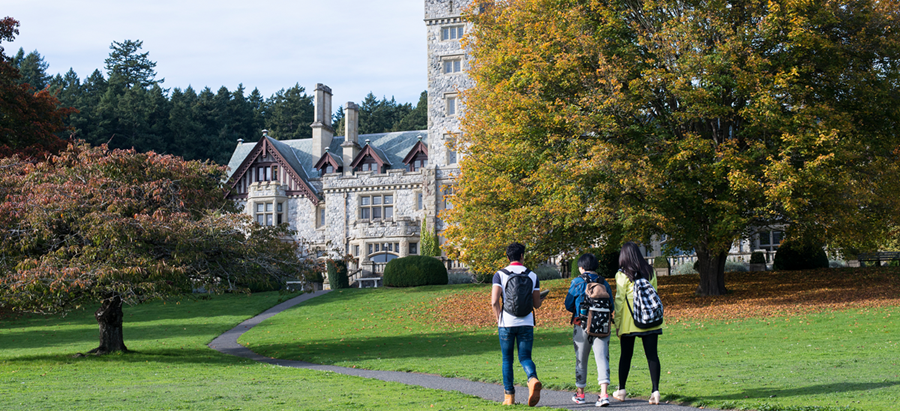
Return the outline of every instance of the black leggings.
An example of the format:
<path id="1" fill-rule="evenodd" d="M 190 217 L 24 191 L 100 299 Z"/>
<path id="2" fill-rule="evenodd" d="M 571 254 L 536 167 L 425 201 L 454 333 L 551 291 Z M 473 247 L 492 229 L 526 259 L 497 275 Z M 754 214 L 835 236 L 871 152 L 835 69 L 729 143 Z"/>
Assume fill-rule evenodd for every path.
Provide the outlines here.
<path id="1" fill-rule="evenodd" d="M 658 334 L 640 336 L 648 363 L 652 384 L 652 391 L 658 391 L 661 369 L 660 363 L 657 350 L 658 340 Z M 625 387 L 631 365 L 631 361 L 634 350 L 635 336 L 624 335 L 620 337 L 621 351 L 618 371 L 619 383 L 618 389 L 625 389 Z"/>

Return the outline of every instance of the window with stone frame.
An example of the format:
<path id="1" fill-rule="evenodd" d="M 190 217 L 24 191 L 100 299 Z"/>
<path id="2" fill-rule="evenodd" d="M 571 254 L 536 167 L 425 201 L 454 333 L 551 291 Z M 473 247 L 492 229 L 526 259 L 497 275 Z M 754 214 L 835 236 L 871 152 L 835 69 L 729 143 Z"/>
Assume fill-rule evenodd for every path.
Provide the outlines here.
<path id="1" fill-rule="evenodd" d="M 418 243 L 414 242 L 411 242 L 409 243 L 408 254 L 413 255 L 417 255 L 418 253 Z"/>
<path id="2" fill-rule="evenodd" d="M 443 201 L 444 209 L 453 209 L 452 198 L 454 195 L 454 188 L 451 186 L 446 186 L 443 190 L 443 197 L 442 195 Z"/>
<path id="3" fill-rule="evenodd" d="M 456 25 L 454 26 L 446 26 L 441 28 L 441 40 L 458 40 L 462 38 L 464 34 L 464 27 L 461 25 Z"/>
<path id="4" fill-rule="evenodd" d="M 359 220 L 389 220 L 393 219 L 393 194 L 374 194 L 370 195 L 363 195 L 359 196 Z"/>
<path id="5" fill-rule="evenodd" d="M 451 74 L 458 73 L 462 71 L 462 58 L 449 58 L 442 60 L 443 72 L 445 74 Z"/>
<path id="6" fill-rule="evenodd" d="M 316 213 L 316 227 L 318 228 L 322 228 L 325 226 L 326 222 L 325 218 L 326 214 L 326 209 L 324 205 L 325 204 L 319 204 L 321 205 L 317 206 Z"/>
<path id="7" fill-rule="evenodd" d="M 456 116 L 458 110 L 457 103 L 458 99 L 456 94 L 449 94 L 445 96 L 446 106 L 446 116 Z"/>
<path id="8" fill-rule="evenodd" d="M 421 210 L 424 208 L 424 204 L 423 193 L 421 192 L 417 192 L 416 195 L 416 208 L 417 210 Z"/>
<path id="9" fill-rule="evenodd" d="M 277 225 L 285 222 L 283 217 L 284 211 L 284 202 L 273 201 L 265 201 L 255 202 L 254 217 L 254 221 L 260 225 L 269 226 Z"/>

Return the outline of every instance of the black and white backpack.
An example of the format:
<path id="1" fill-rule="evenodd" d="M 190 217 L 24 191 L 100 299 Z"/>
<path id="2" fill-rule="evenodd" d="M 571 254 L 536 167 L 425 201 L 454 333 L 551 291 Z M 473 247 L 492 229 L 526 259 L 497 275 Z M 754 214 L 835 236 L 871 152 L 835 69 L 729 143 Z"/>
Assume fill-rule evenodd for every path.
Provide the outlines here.
<path id="1" fill-rule="evenodd" d="M 652 285 L 647 279 L 642 277 L 634 279 L 634 288 L 632 316 L 636 327 L 640 329 L 649 329 L 661 325 L 663 321 L 663 306 L 660 297 Z"/>
<path id="2" fill-rule="evenodd" d="M 513 273 L 503 269 L 499 270 L 508 276 L 504 289 L 503 296 L 503 311 L 516 317 L 525 317 L 533 311 L 533 299 L 534 283 L 529 275 L 531 272 L 528 268 L 522 273 Z"/>
<path id="3" fill-rule="evenodd" d="M 610 305 L 609 295 L 605 287 L 602 283 L 592 280 L 588 275 L 582 275 L 585 283 L 584 295 L 581 302 L 581 311 L 587 313 L 586 317 L 582 320 L 581 325 L 587 335 L 591 337 L 606 337 L 610 335 L 611 314 L 612 308 Z"/>

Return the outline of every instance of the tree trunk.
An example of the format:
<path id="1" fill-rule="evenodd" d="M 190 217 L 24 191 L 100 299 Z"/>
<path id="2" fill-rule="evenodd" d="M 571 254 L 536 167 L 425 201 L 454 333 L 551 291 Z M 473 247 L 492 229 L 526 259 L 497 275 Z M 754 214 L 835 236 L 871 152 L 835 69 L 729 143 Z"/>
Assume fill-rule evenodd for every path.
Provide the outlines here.
<path id="1" fill-rule="evenodd" d="M 123 333 L 123 302 L 120 296 L 115 296 L 103 300 L 101 307 L 94 313 L 99 326 L 99 330 L 100 346 L 88 352 L 92 354 L 102 355 L 118 351 L 127 352 L 127 348 L 124 344 Z"/>
<path id="2" fill-rule="evenodd" d="M 711 253 L 706 247 L 697 247 L 698 265 L 698 270 L 700 274 L 700 283 L 697 291 L 698 295 L 705 296 L 723 295 L 727 292 L 724 279 L 724 270 L 727 257 L 727 252 L 723 251 L 716 254 Z"/>

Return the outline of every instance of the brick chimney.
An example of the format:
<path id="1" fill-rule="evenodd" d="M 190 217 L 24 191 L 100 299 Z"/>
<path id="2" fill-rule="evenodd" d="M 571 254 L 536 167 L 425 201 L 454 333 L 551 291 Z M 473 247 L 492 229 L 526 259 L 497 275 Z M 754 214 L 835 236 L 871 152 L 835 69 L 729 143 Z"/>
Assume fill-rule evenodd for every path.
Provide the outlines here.
<path id="1" fill-rule="evenodd" d="M 344 113 L 345 133 L 345 140 L 341 145 L 343 153 L 344 176 L 352 175 L 351 163 L 359 153 L 360 149 L 358 142 L 358 105 L 352 102 L 347 102 L 346 108 Z"/>
<path id="2" fill-rule="evenodd" d="M 326 152 L 332 141 L 334 131 L 331 124 L 331 112 L 332 90 L 327 86 L 317 83 L 314 93 L 314 100 L 315 106 L 314 121 L 311 125 L 312 131 L 312 154 L 317 161 Z"/>

